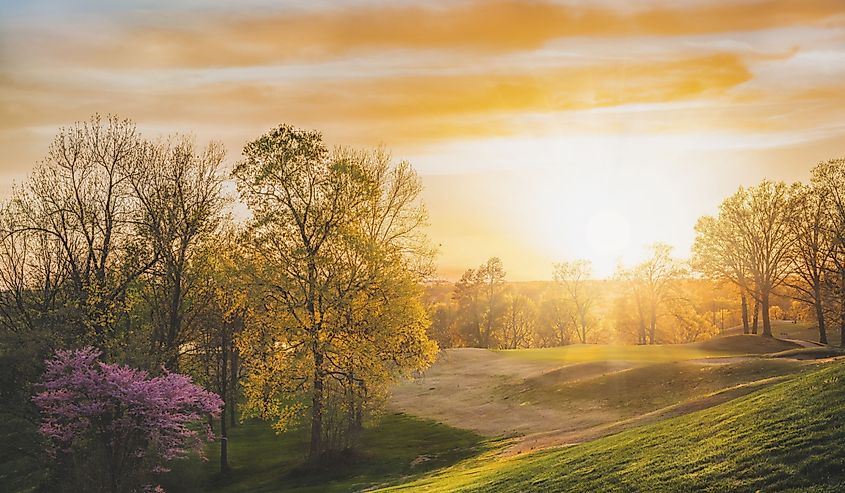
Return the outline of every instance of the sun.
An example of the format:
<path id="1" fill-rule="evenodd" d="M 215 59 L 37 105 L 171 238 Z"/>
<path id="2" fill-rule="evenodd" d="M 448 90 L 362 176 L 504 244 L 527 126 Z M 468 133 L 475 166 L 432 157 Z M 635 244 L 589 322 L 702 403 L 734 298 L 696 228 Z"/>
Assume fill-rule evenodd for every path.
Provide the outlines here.
<path id="1" fill-rule="evenodd" d="M 587 238 L 592 248 L 596 253 L 600 253 L 606 255 L 620 255 L 624 253 L 629 246 L 630 240 L 630 223 L 623 215 L 614 210 L 603 210 L 592 215 L 589 219 L 587 225 Z"/>

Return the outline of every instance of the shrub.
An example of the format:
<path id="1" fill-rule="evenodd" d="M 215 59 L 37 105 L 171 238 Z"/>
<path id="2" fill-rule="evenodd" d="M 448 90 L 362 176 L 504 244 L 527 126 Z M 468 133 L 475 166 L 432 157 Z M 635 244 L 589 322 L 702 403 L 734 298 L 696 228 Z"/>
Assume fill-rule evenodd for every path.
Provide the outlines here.
<path id="1" fill-rule="evenodd" d="M 223 403 L 220 397 L 195 385 L 188 376 L 172 373 L 152 377 L 145 371 L 98 361 L 101 353 L 92 347 L 78 350 L 57 351 L 54 357 L 46 361 L 46 370 L 38 393 L 32 399 L 43 415 L 40 431 L 47 441 L 47 452 L 54 461 L 53 466 L 61 487 L 73 491 L 98 491 L 119 492 L 152 489 L 151 483 L 157 474 L 166 471 L 168 462 L 186 455 L 193 450 L 201 454 L 204 441 L 212 439 L 211 429 L 198 423 L 204 415 L 219 414 Z"/>

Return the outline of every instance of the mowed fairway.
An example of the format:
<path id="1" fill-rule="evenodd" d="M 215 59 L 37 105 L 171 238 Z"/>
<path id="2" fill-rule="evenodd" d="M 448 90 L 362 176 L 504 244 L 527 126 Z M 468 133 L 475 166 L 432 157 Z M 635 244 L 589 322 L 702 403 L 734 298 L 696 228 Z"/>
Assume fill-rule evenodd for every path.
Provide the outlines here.
<path id="1" fill-rule="evenodd" d="M 581 442 L 637 425 L 709 407 L 748 393 L 810 368 L 813 363 L 789 358 L 772 359 L 759 355 L 796 348 L 792 343 L 753 336 L 732 336 L 696 344 L 660 346 L 577 345 L 559 348 L 501 351 L 462 349 L 444 351 L 435 365 L 421 378 L 401 384 L 394 391 L 390 407 L 409 414 L 440 421 L 454 427 L 471 430 L 490 437 L 519 437 L 515 449 Z"/>

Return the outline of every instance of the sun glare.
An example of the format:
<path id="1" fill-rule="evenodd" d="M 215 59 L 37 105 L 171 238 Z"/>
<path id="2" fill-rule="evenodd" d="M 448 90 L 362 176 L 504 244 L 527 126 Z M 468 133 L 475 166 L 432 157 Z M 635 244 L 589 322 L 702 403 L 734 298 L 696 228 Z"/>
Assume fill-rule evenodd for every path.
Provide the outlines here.
<path id="1" fill-rule="evenodd" d="M 595 249 L 599 253 L 621 255 L 629 246 L 630 228 L 628 220 L 616 211 L 608 210 L 595 213 L 588 221 L 587 230 L 591 248 Z"/>

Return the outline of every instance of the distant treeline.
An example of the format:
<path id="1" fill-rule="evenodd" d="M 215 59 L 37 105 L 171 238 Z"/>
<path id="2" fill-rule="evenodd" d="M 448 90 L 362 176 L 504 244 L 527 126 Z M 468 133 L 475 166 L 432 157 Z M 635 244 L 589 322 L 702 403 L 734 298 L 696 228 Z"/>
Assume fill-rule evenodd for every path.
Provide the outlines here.
<path id="1" fill-rule="evenodd" d="M 739 291 L 731 284 L 704 278 L 689 270 L 685 263 L 669 256 L 669 247 L 655 244 L 649 250 L 653 257 L 632 269 L 620 268 L 612 279 L 599 280 L 589 279 L 589 262 L 583 261 L 556 264 L 553 281 L 509 282 L 500 259 L 492 258 L 476 269 L 469 269 L 457 283 L 443 281 L 427 283 L 425 296 L 431 319 L 430 335 L 442 348 L 457 347 L 518 348 L 549 347 L 580 343 L 624 343 L 628 344 L 681 343 L 704 340 L 742 323 L 742 311 Z M 774 296 L 770 310 L 774 318 L 806 321 L 813 320 L 812 312 L 803 304 L 787 296 Z M 756 317 L 749 330 L 758 333 L 759 321 Z"/>

